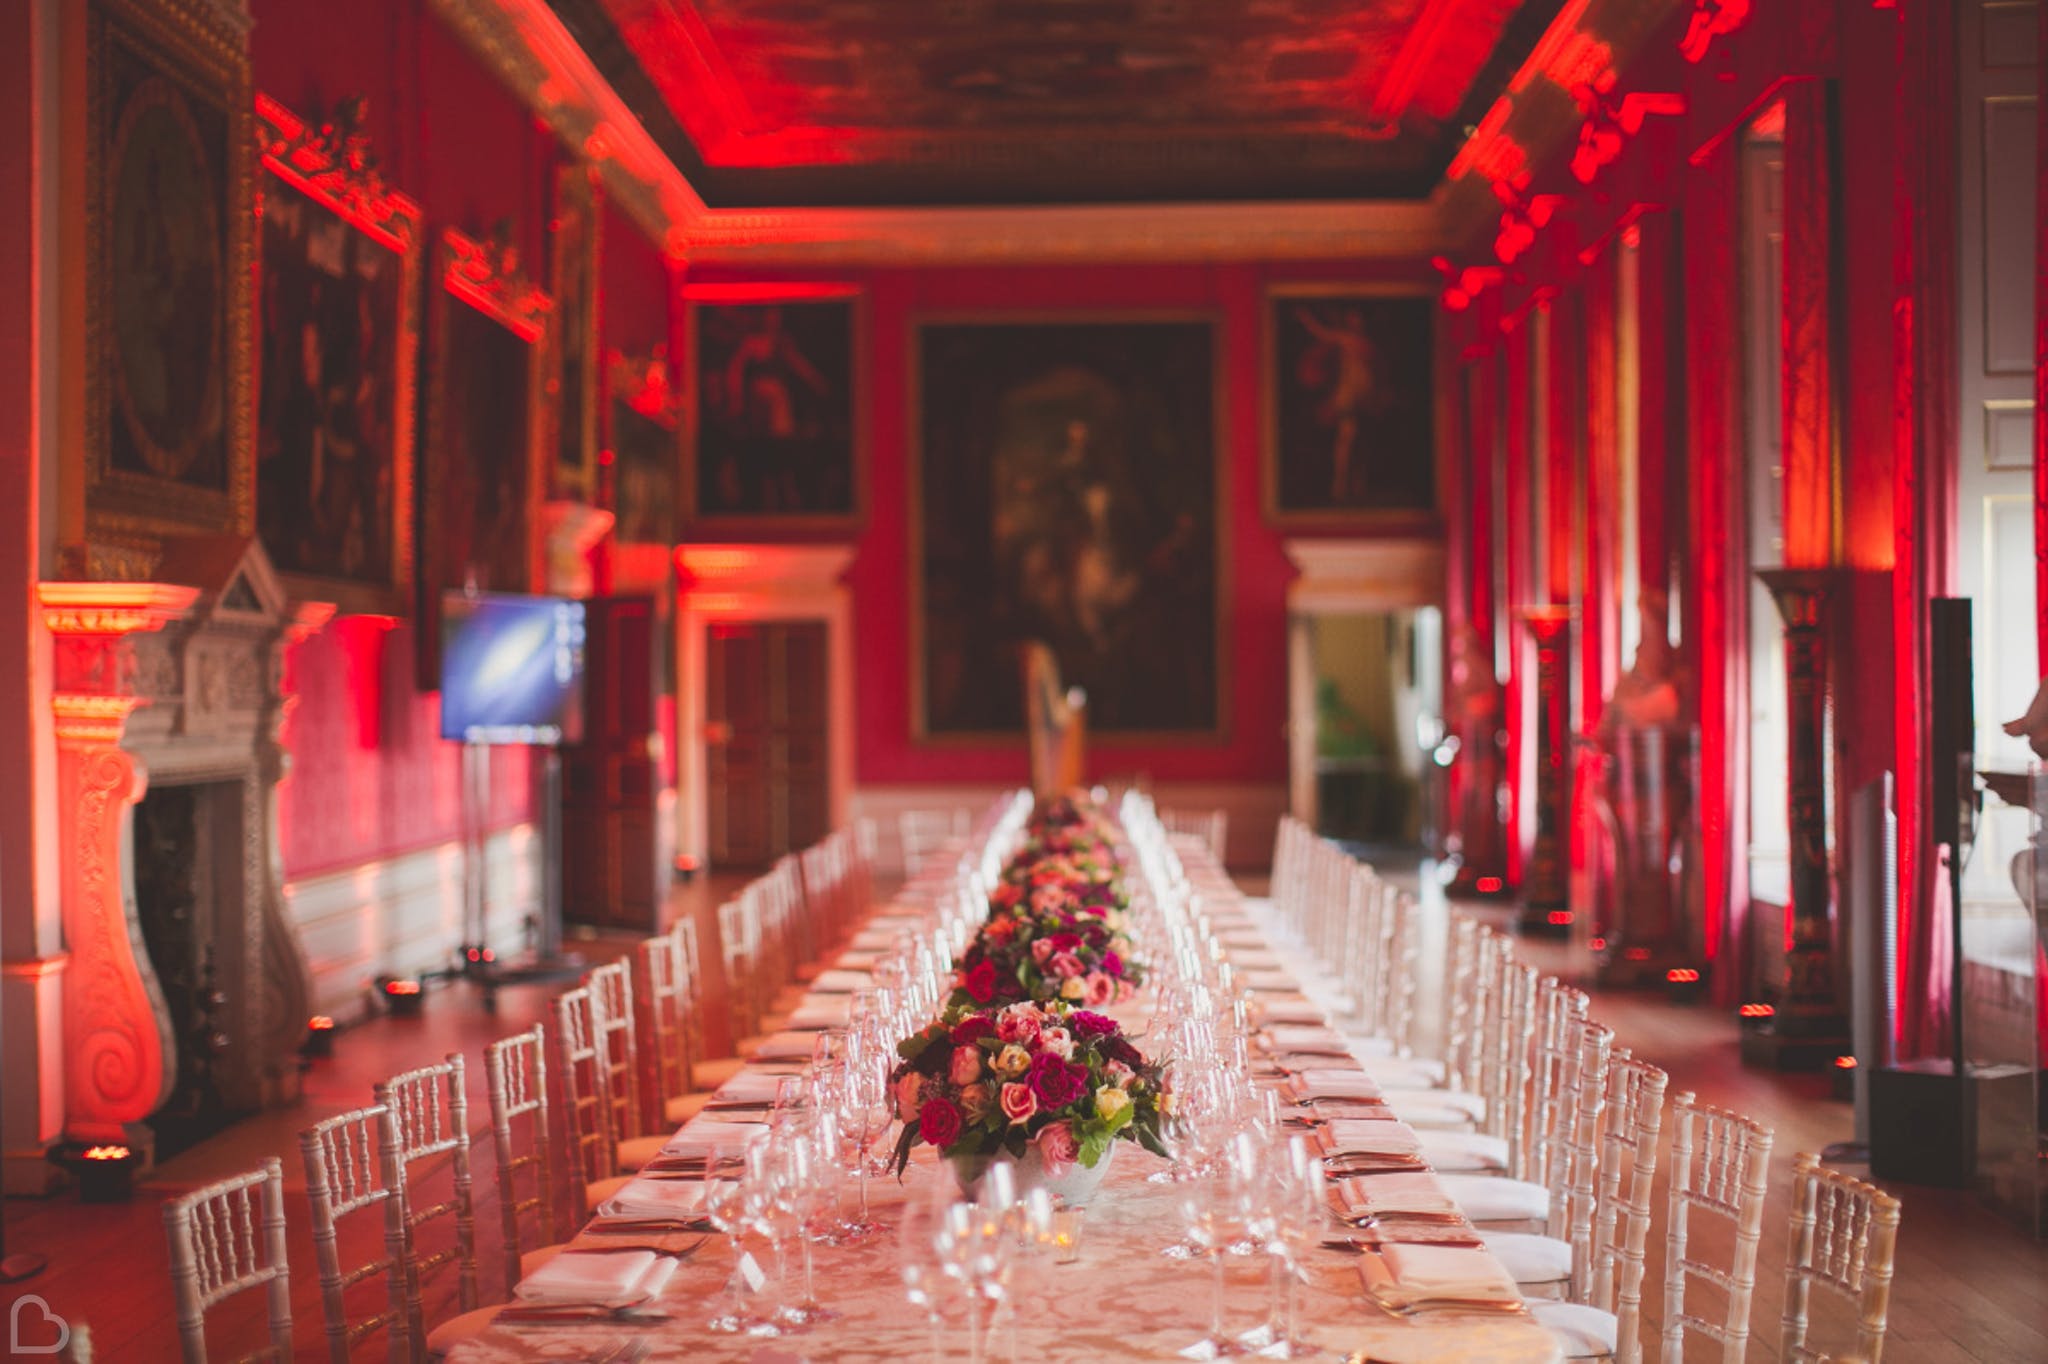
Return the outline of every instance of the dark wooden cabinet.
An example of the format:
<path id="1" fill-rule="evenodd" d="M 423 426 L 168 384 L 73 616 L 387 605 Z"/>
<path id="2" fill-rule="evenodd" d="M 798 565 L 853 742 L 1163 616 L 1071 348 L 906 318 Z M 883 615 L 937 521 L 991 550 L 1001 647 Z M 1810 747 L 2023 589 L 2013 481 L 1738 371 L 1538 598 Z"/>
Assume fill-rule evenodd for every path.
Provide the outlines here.
<path id="1" fill-rule="evenodd" d="M 621 597 L 588 602 L 584 741 L 563 749 L 563 916 L 570 922 L 651 932 L 658 927 L 667 871 L 659 865 L 657 809 L 661 780 L 655 754 L 661 650 L 668 647 L 666 626 L 654 598 Z"/>
<path id="2" fill-rule="evenodd" d="M 715 865 L 763 866 L 784 853 L 806 847 L 829 832 L 828 672 L 826 626 L 813 622 L 723 622 L 711 626 L 707 654 L 706 703 L 708 856 Z"/>

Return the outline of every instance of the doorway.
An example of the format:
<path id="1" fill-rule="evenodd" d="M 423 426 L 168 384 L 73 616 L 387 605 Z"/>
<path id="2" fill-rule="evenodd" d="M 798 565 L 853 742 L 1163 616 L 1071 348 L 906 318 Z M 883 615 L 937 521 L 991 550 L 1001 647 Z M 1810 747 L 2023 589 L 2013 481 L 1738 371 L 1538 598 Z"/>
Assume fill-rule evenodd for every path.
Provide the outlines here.
<path id="1" fill-rule="evenodd" d="M 705 681 L 708 851 L 712 861 L 720 866 L 755 867 L 816 842 L 830 832 L 829 666 L 827 625 L 819 621 L 717 621 L 708 626 Z"/>
<path id="2" fill-rule="evenodd" d="M 1433 606 L 1388 612 L 1331 612 L 1308 619 L 1314 679 L 1316 826 L 1319 833 L 1342 842 L 1376 848 L 1419 849 L 1430 843 L 1441 826 L 1439 769 L 1432 758 L 1441 740 L 1441 613 Z"/>

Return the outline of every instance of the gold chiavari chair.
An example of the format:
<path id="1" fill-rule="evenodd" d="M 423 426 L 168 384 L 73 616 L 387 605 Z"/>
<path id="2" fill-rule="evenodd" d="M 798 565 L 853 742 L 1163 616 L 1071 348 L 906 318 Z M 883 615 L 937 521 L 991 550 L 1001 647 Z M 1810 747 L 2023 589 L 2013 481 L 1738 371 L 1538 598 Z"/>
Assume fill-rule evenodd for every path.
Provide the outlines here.
<path id="1" fill-rule="evenodd" d="M 321 1285 L 324 1326 L 331 1364 L 348 1364 L 355 1343 L 380 1329 L 386 1330 L 390 1364 L 403 1364 L 415 1358 L 407 1308 L 406 1232 L 398 1128 L 388 1107 L 378 1104 L 331 1117 L 299 1133 L 312 1217 L 314 1247 Z M 348 1270 L 342 1267 L 338 1228 L 343 1219 L 358 1213 L 382 1213 L 385 1254 Z M 365 1316 L 352 1312 L 346 1299 L 350 1287 L 381 1274 L 386 1278 L 386 1307 Z"/>
<path id="2" fill-rule="evenodd" d="M 1219 867 L 1224 866 L 1228 821 L 1227 811 L 1220 809 L 1201 811 L 1161 808 L 1156 812 L 1160 823 L 1167 834 L 1193 837 L 1201 840 Z"/>
<path id="3" fill-rule="evenodd" d="M 388 1110 L 397 1132 L 399 1190 L 404 1213 L 407 1328 L 413 1341 L 426 1341 L 423 1295 L 425 1282 L 452 1265 L 457 1275 L 460 1312 L 474 1311 L 479 1303 L 465 1065 L 462 1054 L 450 1052 L 443 1063 L 414 1069 L 374 1085 L 375 1101 Z M 452 1168 L 452 1193 L 448 1200 L 425 1207 L 421 1191 L 420 1163 L 447 1154 Z M 432 1252 L 421 1250 L 421 1230 L 444 1218 L 453 1220 L 450 1243 Z"/>
<path id="4" fill-rule="evenodd" d="M 1751 1119 L 1698 1103 L 1691 1093 L 1682 1093 L 1672 1102 L 1673 1130 L 1668 1198 L 1665 1299 L 1662 1364 L 1683 1364 L 1686 1338 L 1697 1334 L 1720 1344 L 1723 1364 L 1740 1364 L 1746 1352 L 1773 1133 Z M 1706 1216 L 1725 1224 L 1732 1234 L 1733 1250 L 1725 1267 L 1700 1258 L 1691 1245 L 1692 1218 Z M 1718 1318 L 1687 1309 L 1688 1289 L 1695 1278 L 1725 1295 Z"/>
<path id="5" fill-rule="evenodd" d="M 660 1114 L 660 1127 L 672 1130 L 701 1111 L 710 1094 L 692 1091 L 693 1049 L 689 1040 L 693 1022 L 683 949 L 674 932 L 646 938 L 636 945 L 633 958 L 636 978 L 635 997 L 640 1006 L 647 1063 L 643 1070 L 652 1087 L 643 1098 L 643 1111 Z"/>
<path id="6" fill-rule="evenodd" d="M 555 998 L 557 1060 L 562 1089 L 564 1125 L 567 1137 L 568 1175 L 579 1195 L 576 1205 L 580 1214 L 587 1216 L 591 1208 L 613 1195 L 630 1177 L 619 1172 L 617 1145 L 610 1131 L 610 1104 L 606 1091 L 606 1065 L 602 1054 L 592 990 L 581 986 Z"/>
<path id="7" fill-rule="evenodd" d="M 272 1156 L 257 1170 L 212 1184 L 164 1204 L 163 1215 L 169 1247 L 170 1269 L 184 1364 L 208 1364 L 205 1313 L 220 1301 L 260 1287 L 267 1295 L 269 1346 L 241 1357 L 241 1364 L 289 1364 L 293 1357 L 291 1298 L 280 1160 Z"/>
<path id="8" fill-rule="evenodd" d="M 1562 1072 L 1561 1085 L 1567 1103 L 1554 1106 L 1554 1120 L 1562 1125 L 1562 1135 L 1547 1146 L 1545 1168 L 1550 1208 L 1544 1234 L 1484 1231 L 1481 1237 L 1519 1285 L 1527 1289 L 1568 1290 L 1574 1301 L 1584 1301 L 1589 1290 L 1598 1211 L 1600 1161 L 1603 1153 L 1603 1125 L 1610 1088 L 1609 1077 L 1613 1032 L 1601 1024 L 1583 1023 L 1574 1032 L 1574 1062 Z"/>
<path id="9" fill-rule="evenodd" d="M 1573 1358 L 1583 1352 L 1603 1353 L 1621 1364 L 1639 1364 L 1643 1357 L 1641 1298 L 1664 1094 L 1669 1079 L 1663 1071 L 1618 1051 L 1608 1072 L 1608 1099 L 1590 1263 L 1574 1267 L 1584 1274 L 1571 1302 L 1539 1300 L 1531 1304 L 1537 1319 L 1550 1327 Z"/>
<path id="10" fill-rule="evenodd" d="M 1780 1359 L 1806 1364 L 1853 1358 L 1861 1364 L 1881 1364 L 1901 1207 L 1897 1199 L 1865 1181 L 1822 1167 L 1818 1155 L 1800 1152 L 1795 1161 Z M 1814 1287 L 1830 1290 L 1852 1304 L 1858 1313 L 1854 1354 L 1832 1355 L 1808 1346 L 1810 1298 Z"/>
<path id="11" fill-rule="evenodd" d="M 506 1288 L 508 1297 L 522 1277 L 544 1262 L 536 1257 L 554 1251 L 556 1202 L 552 1163 L 547 1088 L 545 1027 L 537 1023 L 531 1030 L 489 1044 L 485 1056 L 496 1165 L 496 1182 L 504 1249 Z M 520 1224 L 529 1213 L 535 1221 L 534 1250 L 526 1250 Z M 530 1192 L 521 1193 L 521 1176 L 531 1170 Z"/>

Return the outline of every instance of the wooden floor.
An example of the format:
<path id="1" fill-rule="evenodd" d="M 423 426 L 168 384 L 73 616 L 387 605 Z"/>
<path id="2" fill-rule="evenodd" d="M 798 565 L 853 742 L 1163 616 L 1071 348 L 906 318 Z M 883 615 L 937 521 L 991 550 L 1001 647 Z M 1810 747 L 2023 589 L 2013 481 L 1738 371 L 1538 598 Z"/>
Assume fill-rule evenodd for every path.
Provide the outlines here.
<path id="1" fill-rule="evenodd" d="M 129 1204 L 84 1207 L 72 1196 L 6 1201 L 7 1250 L 41 1253 L 50 1266 L 33 1280 L 0 1287 L 0 1306 L 33 1292 L 69 1323 L 89 1325 L 97 1361 L 149 1364 L 178 1357 L 159 1208 L 165 1199 L 278 1154 L 284 1158 L 300 1360 L 326 1359 L 295 1133 L 309 1123 L 368 1101 L 372 1080 L 459 1048 L 471 1062 L 472 1129 L 484 1134 L 477 1161 L 478 1223 L 484 1301 L 496 1301 L 502 1279 L 480 1059 L 483 1044 L 539 1020 L 558 985 L 503 990 L 496 1015 L 487 1014 L 475 986 L 455 984 L 430 992 L 424 1017 L 413 1022 L 381 1018 L 344 1032 L 334 1059 L 313 1066 L 297 1107 L 251 1118 L 154 1170 Z M 2048 1362 L 2048 1246 L 2034 1242 L 1962 1195 L 1898 1185 L 1905 1206 L 1886 1360 L 1896 1364 Z M 1656 996 L 1609 993 L 1596 997 L 1595 1015 L 1615 1027 L 1622 1042 L 1669 1070 L 1673 1086 L 1771 1123 L 1778 1133 L 1749 1361 L 1776 1361 L 1788 1172 L 1794 1154 L 1850 1137 L 1851 1109 L 1830 1097 L 1824 1080 L 1748 1072 L 1737 1063 L 1733 1021 L 1705 1007 L 1677 1007 Z M 217 1317 L 215 1358 L 232 1358 L 261 1340 L 261 1307 L 254 1301 Z M 670 913 L 697 915 L 710 943 L 716 939 L 711 910 L 734 883 L 713 878 L 677 889 Z M 1661 1192 L 1645 1296 L 1651 1334 L 1661 1317 Z M 595 963 L 625 951 L 627 939 L 575 943 Z M 374 1255 L 376 1229 L 364 1227 L 344 1239 L 344 1254 Z M 1550 970 L 1564 965 L 1554 948 L 1531 944 L 1528 959 Z M 445 1285 L 429 1304 L 430 1320 L 453 1311 L 452 1285 Z M 355 1350 L 358 1360 L 382 1359 L 381 1337 Z M 1687 1359 L 1720 1359 L 1718 1354 L 1695 1348 Z"/>

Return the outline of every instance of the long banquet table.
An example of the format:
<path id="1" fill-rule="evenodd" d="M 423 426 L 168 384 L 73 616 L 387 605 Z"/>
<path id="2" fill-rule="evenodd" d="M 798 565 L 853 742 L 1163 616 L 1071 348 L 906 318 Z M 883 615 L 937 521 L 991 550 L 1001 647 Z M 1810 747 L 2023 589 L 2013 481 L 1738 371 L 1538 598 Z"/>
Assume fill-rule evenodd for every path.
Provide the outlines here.
<path id="1" fill-rule="evenodd" d="M 841 1316 L 797 1335 L 765 1338 L 714 1333 L 706 1327 L 735 1266 L 723 1238 L 691 1232 L 630 1238 L 602 1233 L 593 1223 L 574 1237 L 567 1252 L 617 1252 L 624 1244 L 687 1253 L 674 1276 L 636 1320 L 496 1324 L 450 1351 L 449 1364 L 525 1364 L 545 1360 L 744 1360 L 767 1364 L 836 1360 L 892 1364 L 934 1357 L 934 1339 L 925 1313 L 907 1301 L 894 1232 L 862 1245 L 814 1248 L 818 1298 Z M 1204 1261 L 1168 1258 L 1160 1252 L 1183 1235 L 1176 1185 L 1147 1182 L 1162 1162 L 1132 1143 L 1118 1142 L 1110 1171 L 1086 1211 L 1077 1262 L 1038 1265 L 1011 1286 L 1018 1358 L 1050 1360 L 1173 1360 L 1204 1334 L 1212 1271 Z M 1310 1253 L 1301 1290 L 1301 1319 L 1325 1356 L 1366 1364 L 1550 1364 L 1563 1358 L 1554 1338 L 1526 1313 L 1441 1311 L 1403 1317 L 1378 1307 L 1362 1290 L 1361 1267 L 1369 1251 L 1327 1248 Z M 1203 852 L 1189 844 L 1181 859 L 1231 957 L 1243 956 L 1256 995 L 1302 1002 L 1295 974 L 1308 974 L 1308 964 L 1261 928 L 1237 889 Z M 862 928 L 828 980 L 842 988 L 921 915 L 937 879 L 920 877 Z M 870 1180 L 871 1205 L 885 1222 L 932 1180 L 953 1181 L 929 1148 L 919 1145 L 902 1182 L 887 1177 Z M 1265 1257 L 1230 1258 L 1230 1329 L 1248 1329 L 1264 1318 L 1267 1302 Z M 791 1018 L 822 1023 L 842 1013 L 846 994 L 815 988 Z M 720 1122 L 761 1119 L 760 1112 L 719 1109 L 717 1100 L 678 1133 L 709 1140 Z M 938 1342 L 941 1359 L 967 1358 L 966 1334 L 955 1312 L 955 1324 Z M 727 1090 L 758 1092 L 762 1081 L 742 1070 Z M 989 1358 L 1009 1359 L 1007 1328 L 996 1331 Z M 763 1060 L 748 1068 L 794 1069 L 794 1062 Z"/>

